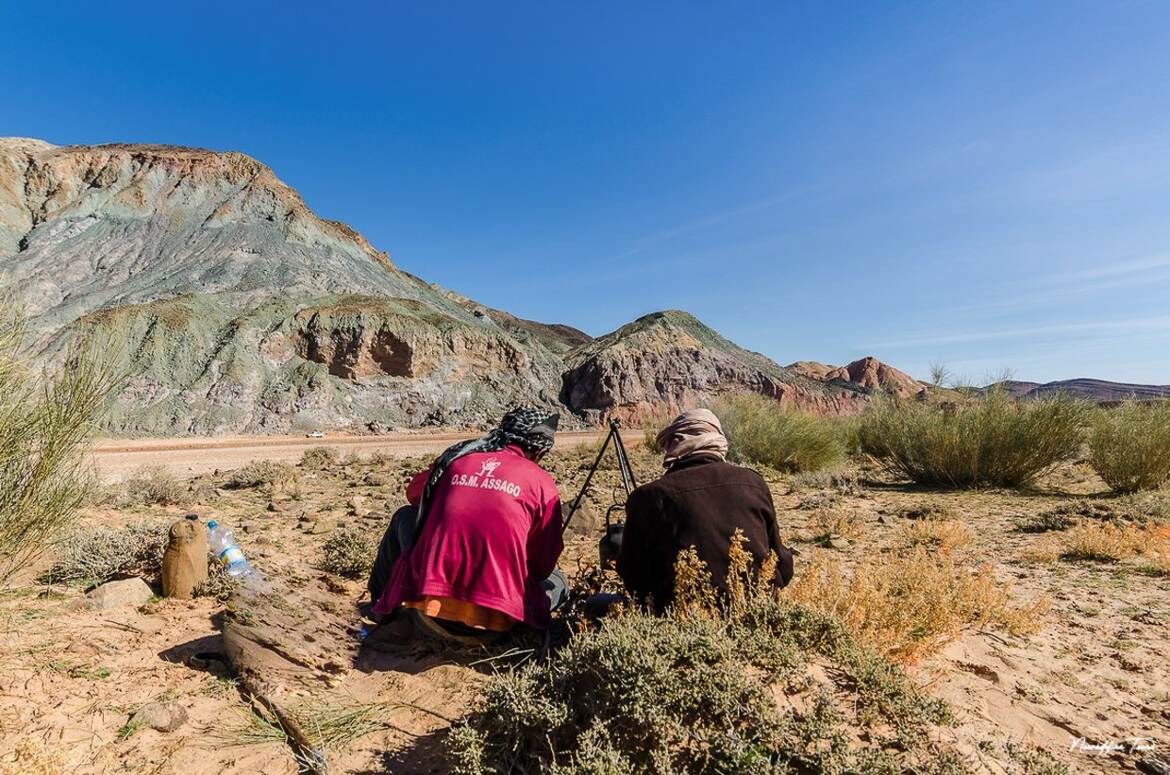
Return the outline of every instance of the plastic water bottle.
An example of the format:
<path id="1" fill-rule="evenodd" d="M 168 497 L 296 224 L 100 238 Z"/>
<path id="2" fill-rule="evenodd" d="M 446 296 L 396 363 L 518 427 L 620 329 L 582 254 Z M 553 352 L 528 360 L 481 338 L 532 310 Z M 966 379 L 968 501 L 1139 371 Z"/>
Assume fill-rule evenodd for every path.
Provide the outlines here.
<path id="1" fill-rule="evenodd" d="M 209 553 L 219 561 L 224 567 L 225 572 L 234 577 L 238 578 L 252 574 L 253 570 L 244 556 L 231 531 L 220 526 L 216 520 L 210 520 L 207 524 L 209 532 L 208 541 Z"/>

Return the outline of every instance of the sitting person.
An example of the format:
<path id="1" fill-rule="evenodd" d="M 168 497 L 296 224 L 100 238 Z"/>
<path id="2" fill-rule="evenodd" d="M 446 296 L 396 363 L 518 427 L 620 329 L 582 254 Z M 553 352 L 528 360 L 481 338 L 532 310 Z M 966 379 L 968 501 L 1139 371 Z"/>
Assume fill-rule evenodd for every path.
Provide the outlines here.
<path id="1" fill-rule="evenodd" d="M 567 582 L 555 566 L 563 548 L 560 497 L 552 477 L 537 464 L 552 447 L 559 415 L 538 408 L 520 407 L 507 412 L 499 427 L 483 438 L 457 444 L 445 451 L 428 470 L 416 475 L 406 490 L 411 505 L 398 511 L 384 537 L 369 583 L 375 616 L 405 613 L 426 633 L 456 640 L 505 632 L 518 621 L 542 630 L 549 625 L 550 611 L 567 595 Z"/>
<path id="2" fill-rule="evenodd" d="M 692 546 L 710 571 L 715 589 L 725 594 L 732 537 L 737 529 L 742 532 L 756 572 L 771 552 L 777 556 L 775 583 L 780 588 L 793 576 L 793 555 L 780 540 L 771 493 L 761 476 L 753 470 L 725 462 L 728 443 L 717 417 L 707 409 L 687 410 L 657 436 L 657 441 L 664 449 L 665 476 L 636 489 L 628 498 L 624 532 L 616 568 L 630 594 L 641 604 L 650 601 L 659 613 L 674 601 L 674 565 L 679 552 Z"/>

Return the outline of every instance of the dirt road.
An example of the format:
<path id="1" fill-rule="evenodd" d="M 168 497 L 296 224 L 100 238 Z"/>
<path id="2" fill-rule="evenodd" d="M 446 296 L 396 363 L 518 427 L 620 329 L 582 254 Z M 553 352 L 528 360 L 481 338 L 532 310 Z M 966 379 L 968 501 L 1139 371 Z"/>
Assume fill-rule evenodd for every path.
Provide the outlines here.
<path id="1" fill-rule="evenodd" d="M 226 470 L 242 466 L 254 460 L 264 459 L 296 462 L 307 448 L 327 445 L 343 456 L 353 453 L 363 456 L 379 453 L 397 457 L 406 457 L 440 452 L 455 441 L 473 437 L 475 433 L 466 431 L 428 434 L 393 434 L 367 437 L 332 435 L 321 438 L 294 436 L 141 439 L 135 440 L 102 440 L 96 444 L 91 457 L 103 481 L 117 481 L 141 466 L 161 465 L 182 476 L 191 476 L 219 469 Z M 590 430 L 557 433 L 557 443 L 566 447 L 598 442 L 605 432 Z"/>

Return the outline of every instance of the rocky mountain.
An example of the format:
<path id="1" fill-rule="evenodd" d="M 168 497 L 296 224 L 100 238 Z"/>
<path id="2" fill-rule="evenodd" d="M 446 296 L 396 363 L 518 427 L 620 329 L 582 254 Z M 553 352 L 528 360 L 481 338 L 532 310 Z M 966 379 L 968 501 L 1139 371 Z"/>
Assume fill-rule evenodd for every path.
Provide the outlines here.
<path id="1" fill-rule="evenodd" d="M 925 392 L 927 387 L 907 374 L 870 356 L 852 362 L 845 366 L 837 367 L 812 361 L 801 361 L 788 365 L 787 369 L 813 380 L 830 384 L 841 383 L 859 386 L 870 391 L 881 391 L 901 397 L 915 396 Z"/>
<path id="2" fill-rule="evenodd" d="M 69 343 L 78 340 L 115 356 L 130 377 L 112 412 L 108 430 L 120 434 L 216 434 L 483 424 L 497 417 L 507 405 L 523 399 L 569 409 L 585 420 L 613 413 L 632 416 L 663 404 L 683 406 L 735 389 L 754 390 L 792 405 L 823 411 L 855 411 L 865 400 L 867 387 L 813 381 L 733 344 L 682 312 L 650 315 L 597 340 L 568 326 L 528 321 L 432 286 L 399 268 L 346 225 L 320 218 L 266 166 L 243 154 L 154 145 L 55 146 L 36 140 L 0 138 L 0 291 L 15 295 L 28 313 L 40 357 L 50 364 L 61 359 Z"/>
<path id="3" fill-rule="evenodd" d="M 1081 378 L 1043 383 L 1009 380 L 981 389 L 985 391 L 997 386 L 1014 398 L 1040 397 L 1062 393 L 1098 402 L 1113 402 L 1136 398 L 1140 400 L 1165 399 L 1170 397 L 1170 385 L 1148 385 L 1112 382 L 1094 379 Z"/>
<path id="4" fill-rule="evenodd" d="M 852 413 L 860 410 L 866 401 L 867 391 L 852 385 L 825 385 L 786 369 L 763 356 L 740 348 L 683 311 L 668 311 L 649 314 L 569 353 L 560 399 L 567 407 L 589 416 L 616 415 L 634 419 L 655 413 L 664 404 L 673 408 L 696 405 L 724 393 L 747 390 L 775 398 L 780 404 L 823 413 Z"/>

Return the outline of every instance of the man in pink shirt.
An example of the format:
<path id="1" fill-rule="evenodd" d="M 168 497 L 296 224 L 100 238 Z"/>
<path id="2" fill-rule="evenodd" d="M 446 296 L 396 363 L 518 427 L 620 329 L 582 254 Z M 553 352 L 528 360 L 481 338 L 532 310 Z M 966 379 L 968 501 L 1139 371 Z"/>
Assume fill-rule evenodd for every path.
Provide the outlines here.
<path id="1" fill-rule="evenodd" d="M 457 444 L 443 453 L 429 469 L 417 475 L 407 488 L 407 498 L 416 509 L 400 509 L 387 532 L 369 583 L 376 616 L 406 615 L 430 634 L 479 637 L 507 631 L 518 621 L 541 630 L 549 625 L 550 609 L 563 600 L 568 588 L 556 565 L 562 549 L 561 504 L 554 480 L 537 462 L 551 449 L 559 416 L 537 407 L 519 407 L 508 412 L 496 429 L 483 438 Z"/>

